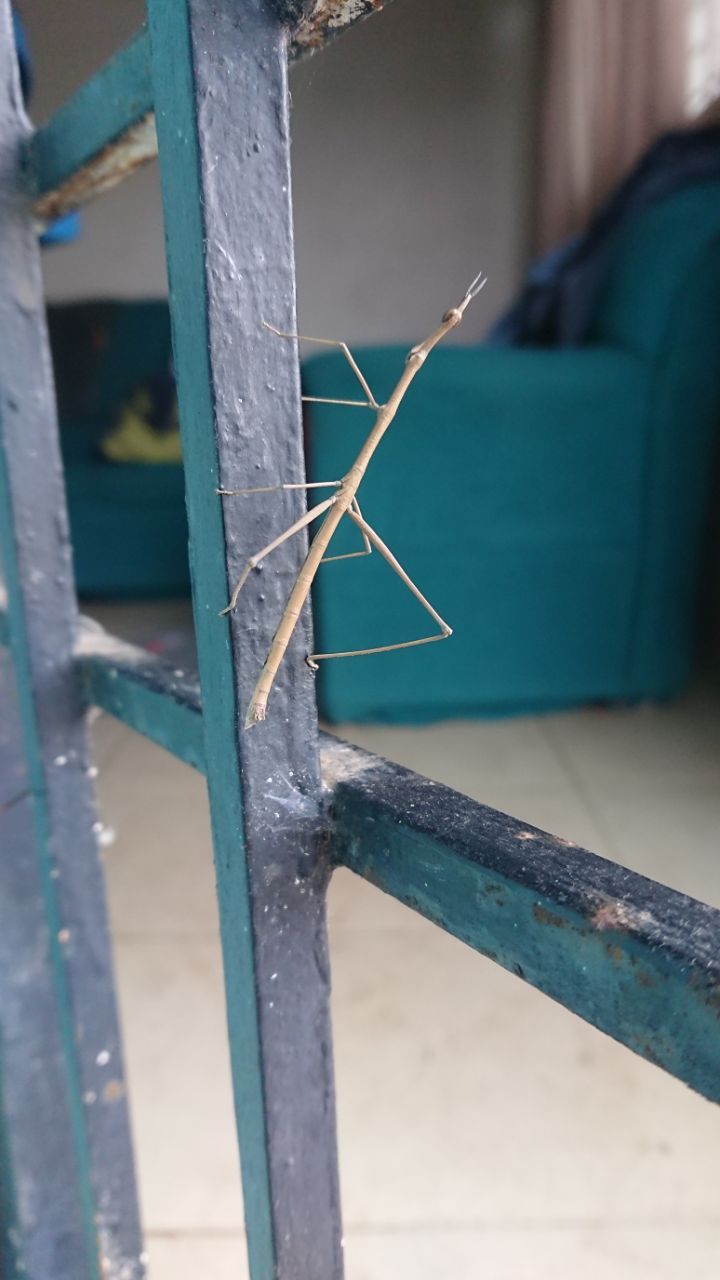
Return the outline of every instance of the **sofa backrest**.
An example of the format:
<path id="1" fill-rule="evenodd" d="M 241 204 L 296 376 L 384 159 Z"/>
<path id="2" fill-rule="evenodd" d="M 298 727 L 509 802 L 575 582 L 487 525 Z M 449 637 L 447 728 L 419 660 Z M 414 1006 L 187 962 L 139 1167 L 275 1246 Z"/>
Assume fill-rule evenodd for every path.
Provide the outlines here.
<path id="1" fill-rule="evenodd" d="M 638 621 L 628 659 L 636 673 L 642 672 L 659 634 L 664 636 L 670 650 L 689 652 L 707 508 L 720 438 L 720 183 L 709 183 L 670 197 L 634 220 L 624 233 L 597 313 L 595 338 L 632 350 L 648 362 L 651 374 L 645 425 L 645 463 L 643 473 L 644 549 L 637 567 L 636 611 Z"/>
<path id="2" fill-rule="evenodd" d="M 96 421 L 107 427 L 113 420 L 120 405 L 140 382 L 167 369 L 171 358 L 171 343 L 169 309 L 166 300 L 148 300 L 130 301 L 110 299 L 55 305 L 47 309 L 56 380 L 59 412 L 62 421 Z"/>
<path id="3" fill-rule="evenodd" d="M 720 233 L 720 181 L 698 184 L 665 198 L 633 218 L 619 231 L 609 273 L 600 294 L 589 340 L 617 345 L 648 359 L 656 358 L 668 342 L 682 341 L 682 334 L 675 333 L 678 301 L 682 293 L 687 309 L 687 292 L 697 288 L 697 304 L 709 309 L 708 324 L 712 323 L 712 290 L 700 289 L 704 263 Z M 718 279 L 717 305 L 720 306 L 720 283 Z"/>

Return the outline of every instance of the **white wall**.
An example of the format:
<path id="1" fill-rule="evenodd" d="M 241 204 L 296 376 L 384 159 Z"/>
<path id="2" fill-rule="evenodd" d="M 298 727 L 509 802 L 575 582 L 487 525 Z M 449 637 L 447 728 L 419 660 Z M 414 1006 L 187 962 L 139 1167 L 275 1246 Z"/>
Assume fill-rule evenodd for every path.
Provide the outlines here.
<path id="1" fill-rule="evenodd" d="M 422 335 L 482 265 L 491 283 L 462 330 L 462 340 L 476 338 L 515 285 L 525 254 L 532 194 L 533 129 L 536 112 L 540 0 L 394 0 L 387 10 L 338 40 L 333 47 L 292 69 L 296 227 L 301 325 L 309 332 L 342 336 L 353 342 L 411 340 Z M 83 238 L 74 246 L 49 251 L 44 258 L 50 298 L 155 295 L 166 291 L 156 164 L 151 166 L 85 211 Z M 32 113 L 40 121 L 134 30 L 143 18 L 142 0 L 61 0 L 22 0 L 34 52 L 37 81 Z"/>

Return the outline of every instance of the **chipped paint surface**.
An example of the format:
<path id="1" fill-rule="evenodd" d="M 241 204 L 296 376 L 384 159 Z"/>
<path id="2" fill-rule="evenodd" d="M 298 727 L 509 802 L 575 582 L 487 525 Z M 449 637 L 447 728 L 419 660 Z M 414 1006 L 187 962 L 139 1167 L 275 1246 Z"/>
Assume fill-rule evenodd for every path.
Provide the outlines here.
<path id="1" fill-rule="evenodd" d="M 319 49 L 329 38 L 350 26 L 357 21 L 379 11 L 384 7 L 386 0 L 314 0 L 305 13 L 293 34 L 292 44 L 295 54 Z"/>
<path id="2" fill-rule="evenodd" d="M 646 910 L 637 908 L 627 901 L 616 900 L 606 902 L 599 906 L 593 914 L 590 921 L 593 928 L 600 931 L 607 930 L 630 932 L 638 932 L 646 930 L 655 923 L 652 913 Z"/>
<path id="3" fill-rule="evenodd" d="M 157 142 L 154 113 L 147 113 L 120 137 L 107 145 L 93 159 L 59 187 L 40 197 L 34 204 L 34 212 L 40 223 L 46 223 L 57 217 L 77 208 L 92 198 L 120 183 L 123 179 L 157 155 Z"/>
<path id="4" fill-rule="evenodd" d="M 143 91 L 130 96 L 126 117 L 128 127 L 119 132 L 65 180 L 45 191 L 34 203 L 34 212 L 41 225 L 80 207 L 96 196 L 116 185 L 139 167 L 158 155 L 154 112 L 147 107 L 151 105 L 150 89 L 144 86 Z M 291 59 L 319 49 L 333 36 L 383 8 L 388 0 L 282 0 L 278 7 L 281 16 L 291 29 L 289 48 Z M 106 96 L 122 98 L 126 80 L 133 84 L 132 75 L 142 77 L 143 68 L 149 61 L 147 34 L 141 30 L 132 42 L 113 59 L 66 104 L 40 133 L 65 132 L 67 109 L 78 108 L 80 99 L 107 79 Z"/>

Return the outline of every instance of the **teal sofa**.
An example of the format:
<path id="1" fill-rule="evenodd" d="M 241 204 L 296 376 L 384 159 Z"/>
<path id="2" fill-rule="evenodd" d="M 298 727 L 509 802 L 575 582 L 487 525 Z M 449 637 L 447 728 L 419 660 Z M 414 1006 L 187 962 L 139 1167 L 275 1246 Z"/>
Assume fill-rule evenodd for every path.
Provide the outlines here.
<path id="1" fill-rule="evenodd" d="M 58 395 L 60 422 L 76 580 L 81 596 L 110 598 L 183 595 L 190 591 L 183 470 L 180 465 L 161 464 L 145 465 L 109 463 L 101 454 L 101 440 L 112 427 L 121 406 L 143 381 L 168 367 L 172 355 L 169 313 L 166 301 L 123 302 L 112 300 L 51 306 L 48 315 Z"/>
<path id="2" fill-rule="evenodd" d="M 443 643 L 383 655 L 322 663 L 318 679 L 323 713 L 331 720 L 419 722 L 447 716 L 497 715 L 607 699 L 666 699 L 678 693 L 688 680 L 694 659 L 699 575 L 720 414 L 720 183 L 706 183 L 667 198 L 627 223 L 619 233 L 587 345 L 570 349 L 439 348 L 420 372 L 360 491 L 363 512 L 455 632 Z M 323 565 L 314 595 L 317 651 L 361 648 L 428 634 L 428 617 L 377 555 Z M 361 409 L 312 406 L 308 446 L 311 478 L 335 479 L 344 473 L 372 419 Z M 308 361 L 303 377 L 308 395 L 356 399 L 357 388 L 342 357 L 331 354 Z M 355 353 L 378 399 L 386 397 L 402 367 L 406 348 L 368 349 Z M 433 326 L 435 315 L 418 316 L 417 340 Z M 354 549 L 350 531 L 337 550 Z"/>

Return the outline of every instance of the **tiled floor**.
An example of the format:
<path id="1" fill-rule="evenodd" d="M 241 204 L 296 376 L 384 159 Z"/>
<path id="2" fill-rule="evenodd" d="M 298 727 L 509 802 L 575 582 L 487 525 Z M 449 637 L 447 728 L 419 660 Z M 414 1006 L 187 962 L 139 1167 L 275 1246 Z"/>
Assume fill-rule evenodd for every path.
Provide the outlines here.
<path id="1" fill-rule="evenodd" d="M 720 1112 L 666 1076 L 347 873 L 339 873 L 330 892 L 335 1034 L 348 1280 L 640 1280 L 714 1280 L 720 1273 Z M 106 855 L 144 1213 L 154 1280 L 241 1280 L 245 1272 L 241 1203 L 225 1048 L 221 978 L 204 784 L 193 772 L 104 717 L 94 725 L 104 818 L 118 836 Z M 699 692 L 673 708 L 588 712 L 494 723 L 449 723 L 422 729 L 342 729 L 344 735 L 468 793 L 720 906 L 720 698 Z"/>

